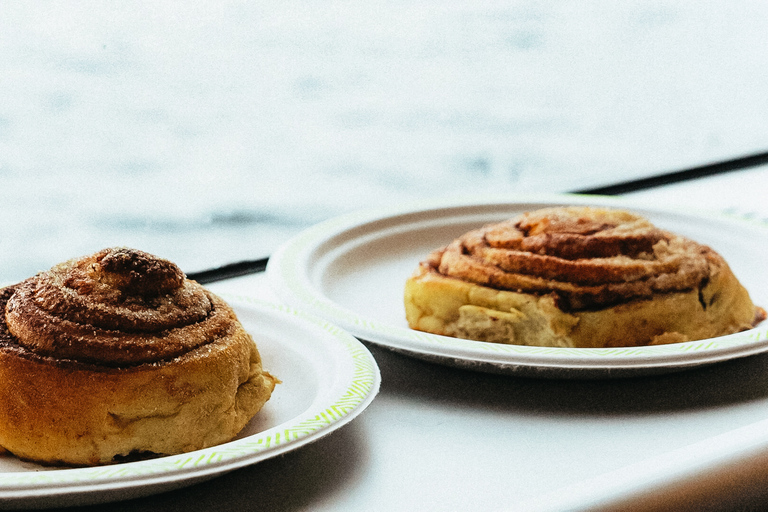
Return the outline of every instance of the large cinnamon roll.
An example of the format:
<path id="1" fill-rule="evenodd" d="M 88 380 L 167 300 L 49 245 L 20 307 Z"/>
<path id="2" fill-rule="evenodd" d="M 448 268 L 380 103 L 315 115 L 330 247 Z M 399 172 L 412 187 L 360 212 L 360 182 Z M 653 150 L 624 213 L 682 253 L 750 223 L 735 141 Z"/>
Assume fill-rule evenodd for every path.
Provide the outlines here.
<path id="1" fill-rule="evenodd" d="M 175 454 L 211 446 L 231 440 L 269 399 L 277 380 L 263 369 L 257 347 L 230 307 L 221 299 L 191 280 L 173 263 L 134 249 L 113 248 L 67 262 L 0 291 L 0 445 L 20 458 L 49 464 L 94 465 L 150 454 Z"/>
<path id="2" fill-rule="evenodd" d="M 405 300 L 406 317 L 410 327 L 427 332 L 481 341 L 553 347 L 595 347 L 636 346 L 703 339 L 749 329 L 765 318 L 765 310 L 756 307 L 723 258 L 711 248 L 656 227 L 643 217 L 622 210 L 588 207 L 552 207 L 521 214 L 515 218 L 471 231 L 429 255 L 406 284 Z"/>

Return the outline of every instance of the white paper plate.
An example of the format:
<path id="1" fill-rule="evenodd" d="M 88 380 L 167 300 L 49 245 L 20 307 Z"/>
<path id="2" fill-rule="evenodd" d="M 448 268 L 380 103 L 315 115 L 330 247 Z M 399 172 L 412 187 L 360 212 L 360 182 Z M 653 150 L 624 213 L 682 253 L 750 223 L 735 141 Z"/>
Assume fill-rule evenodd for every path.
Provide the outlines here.
<path id="1" fill-rule="evenodd" d="M 270 400 L 235 440 L 218 446 L 189 453 L 143 461 L 89 468 L 64 469 L 44 467 L 20 461 L 9 455 L 0 456 L 0 508 L 10 509 L 83 505 L 140 497 L 196 483 L 295 449 L 328 434 L 353 419 L 369 405 L 378 391 L 380 380 L 379 370 L 369 351 L 357 339 L 326 321 L 296 311 L 288 307 L 247 299 L 236 300 L 225 296 L 257 343 L 266 369 L 281 379 Z"/>
<path id="2" fill-rule="evenodd" d="M 768 248 L 768 231 L 763 226 L 728 217 L 644 209 L 641 205 L 609 197 L 560 195 L 517 198 L 470 199 L 394 209 L 371 211 L 342 216 L 317 225 L 301 233 L 279 249 L 270 259 L 267 270 L 270 285 L 278 296 L 289 304 L 326 318 L 360 338 L 413 356 L 445 364 L 485 371 L 563 378 L 624 376 L 668 372 L 768 351 L 768 327 L 765 323 L 752 330 L 737 334 L 693 342 L 639 348 L 579 349 L 532 347 L 477 342 L 429 334 L 409 329 L 405 320 L 403 293 L 405 281 L 428 253 L 467 231 L 487 223 L 502 220 L 524 211 L 552 205 L 599 205 L 627 208 L 647 217 L 657 225 L 710 245 L 723 255 L 757 304 L 768 306 L 768 275 L 764 264 Z"/>

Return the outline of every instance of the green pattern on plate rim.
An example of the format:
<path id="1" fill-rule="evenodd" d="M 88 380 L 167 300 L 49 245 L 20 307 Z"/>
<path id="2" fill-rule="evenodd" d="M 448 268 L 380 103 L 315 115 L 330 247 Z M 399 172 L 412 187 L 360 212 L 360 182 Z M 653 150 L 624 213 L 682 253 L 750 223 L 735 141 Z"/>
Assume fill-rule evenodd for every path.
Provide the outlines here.
<path id="1" fill-rule="evenodd" d="M 220 463 L 251 456 L 301 440 L 345 418 L 367 400 L 376 391 L 378 371 L 372 358 L 365 348 L 347 333 L 329 322 L 310 316 L 288 307 L 247 297 L 233 297 L 257 307 L 295 316 L 320 328 L 334 337 L 351 357 L 353 374 L 347 389 L 322 411 L 301 415 L 283 424 L 245 438 L 198 451 L 155 459 L 107 466 L 67 469 L 43 469 L 39 471 L 0 473 L 0 493 L 4 491 L 3 486 L 14 488 L 29 486 L 40 487 L 75 483 L 94 484 L 108 481 L 155 476 L 214 466 Z"/>

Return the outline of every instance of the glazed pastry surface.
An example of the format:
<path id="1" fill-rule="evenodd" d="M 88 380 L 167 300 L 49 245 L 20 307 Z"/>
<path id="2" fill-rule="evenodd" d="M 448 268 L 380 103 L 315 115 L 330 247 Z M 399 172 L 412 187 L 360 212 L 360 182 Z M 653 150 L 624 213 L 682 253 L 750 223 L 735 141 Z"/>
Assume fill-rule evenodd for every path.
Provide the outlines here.
<path id="1" fill-rule="evenodd" d="M 746 290 L 738 281 L 723 258 L 709 247 L 653 226 L 647 219 L 627 211 L 588 207 L 553 207 L 524 213 L 512 219 L 472 230 L 430 254 L 406 283 L 405 297 L 406 317 L 412 329 L 477 340 L 532 345 L 572 347 L 630 346 L 683 341 L 706 338 L 748 329 L 764 318 L 764 311 L 754 306 Z"/>

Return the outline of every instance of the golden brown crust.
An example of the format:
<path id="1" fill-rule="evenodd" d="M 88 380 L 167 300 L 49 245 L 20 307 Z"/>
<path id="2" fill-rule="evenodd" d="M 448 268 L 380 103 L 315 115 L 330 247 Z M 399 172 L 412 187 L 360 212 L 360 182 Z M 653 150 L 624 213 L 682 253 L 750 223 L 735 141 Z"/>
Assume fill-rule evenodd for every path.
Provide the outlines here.
<path id="1" fill-rule="evenodd" d="M 641 217 L 622 211 L 582 207 L 544 208 L 508 221 L 472 231 L 462 236 L 434 255 L 430 260 L 440 262 L 435 267 L 441 274 L 497 289 L 539 294 L 554 293 L 563 310 L 578 310 L 601 307 L 639 298 L 650 298 L 655 294 L 694 289 L 709 273 L 709 261 L 721 259 L 714 251 L 682 237 L 657 229 Z"/>
<path id="2" fill-rule="evenodd" d="M 131 249 L 107 249 L 94 255 L 67 262 L 0 292 L 0 445 L 21 458 L 43 462 L 82 465 L 105 463 L 136 453 L 171 454 L 197 449 L 224 442 L 234 437 L 269 398 L 277 380 L 262 369 L 257 347 L 226 302 L 189 280 L 171 263 Z"/>
<path id="3" fill-rule="evenodd" d="M 655 227 L 643 217 L 625 211 L 585 207 L 553 207 L 526 213 L 511 220 L 475 229 L 429 255 L 406 285 L 406 317 L 413 328 L 441 334 L 497 342 L 538 345 L 590 347 L 645 344 L 705 338 L 747 329 L 765 316 L 763 310 L 755 307 L 721 256 L 708 247 Z"/>

